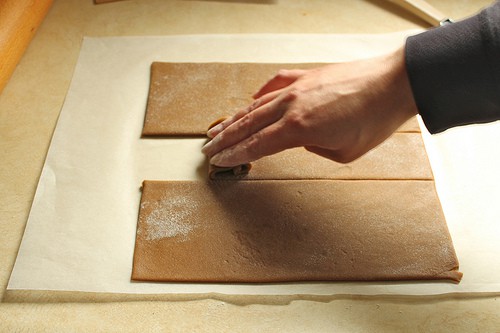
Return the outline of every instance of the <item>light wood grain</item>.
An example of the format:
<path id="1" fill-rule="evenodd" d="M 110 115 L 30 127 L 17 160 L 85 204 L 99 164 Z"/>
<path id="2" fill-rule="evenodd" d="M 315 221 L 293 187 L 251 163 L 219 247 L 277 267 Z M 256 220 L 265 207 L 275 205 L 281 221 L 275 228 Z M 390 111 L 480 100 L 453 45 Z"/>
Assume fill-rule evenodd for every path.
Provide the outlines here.
<path id="1" fill-rule="evenodd" d="M 441 22 L 447 19 L 448 17 L 437 9 L 425 1 L 421 0 L 389 0 L 398 5 L 434 26 L 439 26 Z"/>

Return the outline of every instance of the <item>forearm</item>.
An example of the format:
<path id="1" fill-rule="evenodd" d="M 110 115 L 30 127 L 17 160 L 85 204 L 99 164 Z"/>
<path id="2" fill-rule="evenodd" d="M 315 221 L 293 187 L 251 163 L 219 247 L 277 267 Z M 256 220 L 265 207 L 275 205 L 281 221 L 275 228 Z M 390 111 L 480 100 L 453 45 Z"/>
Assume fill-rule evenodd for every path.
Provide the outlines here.
<path id="1" fill-rule="evenodd" d="M 500 119 L 500 1 L 479 14 L 466 20 L 431 30 L 422 34 L 408 38 L 406 45 L 406 61 L 408 73 L 414 96 L 420 114 L 430 132 L 435 133 L 443 131 L 450 127 L 467 124 L 487 122 Z"/>

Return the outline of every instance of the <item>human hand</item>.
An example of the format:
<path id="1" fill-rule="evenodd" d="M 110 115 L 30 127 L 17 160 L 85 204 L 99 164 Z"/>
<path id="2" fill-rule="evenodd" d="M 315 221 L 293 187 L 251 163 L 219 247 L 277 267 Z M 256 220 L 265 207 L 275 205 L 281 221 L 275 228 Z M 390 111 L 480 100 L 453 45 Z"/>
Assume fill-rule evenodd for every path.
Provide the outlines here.
<path id="1" fill-rule="evenodd" d="M 394 52 L 382 57 L 346 63 L 333 64 L 310 70 L 282 70 L 254 95 L 255 100 L 253 104 L 211 129 L 207 134 L 212 140 L 202 148 L 202 152 L 209 156 L 211 164 L 219 166 L 233 166 L 250 162 L 286 149 L 302 146 L 312 152 L 335 161 L 346 163 L 356 159 L 385 140 L 402 124 L 412 116 L 418 113 L 406 72 L 403 47 Z"/>

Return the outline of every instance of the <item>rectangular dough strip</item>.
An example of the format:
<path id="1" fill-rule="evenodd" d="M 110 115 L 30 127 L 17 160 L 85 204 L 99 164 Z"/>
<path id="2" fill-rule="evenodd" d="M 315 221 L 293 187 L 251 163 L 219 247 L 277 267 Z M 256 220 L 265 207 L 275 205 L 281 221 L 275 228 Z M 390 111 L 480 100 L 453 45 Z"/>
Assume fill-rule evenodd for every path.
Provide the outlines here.
<path id="1" fill-rule="evenodd" d="M 219 118 L 230 116 L 242 108 L 247 107 L 252 101 L 252 95 L 281 69 L 301 68 L 306 69 L 325 65 L 318 63 L 297 63 L 293 64 L 259 63 L 177 63 L 155 62 L 151 65 L 150 85 L 142 137 L 161 136 L 205 136 L 209 123 Z M 418 123 L 414 117 L 400 128 L 401 132 L 420 132 Z"/>
<path id="2" fill-rule="evenodd" d="M 433 174 L 427 156 L 422 138 L 420 133 L 396 133 L 380 145 L 358 159 L 350 163 L 344 164 L 332 161 L 309 152 L 302 147 L 286 150 L 274 155 L 264 157 L 252 163 L 252 168 L 248 174 L 241 176 L 235 176 L 231 173 L 218 174 L 215 179 L 265 180 L 307 179 L 366 180 L 433 180 Z"/>
<path id="3" fill-rule="evenodd" d="M 143 185 L 133 265 L 132 279 L 137 281 L 255 283 L 313 281 L 382 281 L 405 280 L 447 280 L 459 282 L 458 261 L 432 181 L 298 181 L 221 182 L 217 181 L 145 181 Z"/>

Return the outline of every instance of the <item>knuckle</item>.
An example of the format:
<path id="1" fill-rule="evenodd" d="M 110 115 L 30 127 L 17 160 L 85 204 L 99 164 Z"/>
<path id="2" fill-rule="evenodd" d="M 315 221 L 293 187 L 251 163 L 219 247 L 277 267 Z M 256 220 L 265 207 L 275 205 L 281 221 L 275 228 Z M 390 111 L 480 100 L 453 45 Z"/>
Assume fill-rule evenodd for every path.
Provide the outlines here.
<path id="1" fill-rule="evenodd" d="M 255 121 L 255 116 L 253 113 L 249 113 L 242 117 L 238 123 L 238 126 L 237 131 L 241 133 L 239 134 L 244 137 L 247 136 L 251 135 L 254 131 Z"/>
<path id="2" fill-rule="evenodd" d="M 307 120 L 303 112 L 293 110 L 295 111 L 293 112 L 289 112 L 286 116 L 286 121 L 287 127 L 290 127 L 291 129 L 298 130 L 303 130 L 308 127 L 307 126 Z"/>
<path id="3" fill-rule="evenodd" d="M 285 93 L 284 97 L 284 101 L 288 102 L 292 102 L 297 100 L 301 98 L 303 95 L 304 94 L 300 86 L 298 85 L 291 89 Z"/>
<path id="4" fill-rule="evenodd" d="M 288 92 L 282 103 L 283 103 L 282 107 L 284 108 L 284 119 L 287 127 L 295 131 L 301 131 L 306 129 L 308 125 L 308 113 L 306 107 L 298 100 L 303 93 L 297 90 L 295 90 Z"/>
<path id="5" fill-rule="evenodd" d="M 262 99 L 258 98 L 259 99 L 254 100 L 251 105 L 247 108 L 247 112 L 249 113 L 258 108 L 262 103 Z"/>
<path id="6" fill-rule="evenodd" d="M 302 92 L 296 89 L 292 89 L 283 93 L 280 100 L 278 104 L 278 108 L 284 113 L 290 113 L 291 110 L 296 110 L 300 108 L 300 100 L 299 100 L 303 94 Z"/>
<path id="7" fill-rule="evenodd" d="M 248 155 L 253 159 L 257 159 L 261 157 L 262 153 L 262 142 L 263 142 L 262 138 L 262 134 L 260 132 L 256 132 L 258 133 L 254 133 L 251 137 L 249 137 L 246 148 L 247 152 Z"/>
<path id="8" fill-rule="evenodd" d="M 241 118 L 240 123 L 240 128 L 247 128 L 251 127 L 253 122 L 254 122 L 254 117 L 252 113 L 248 113 L 243 117 Z"/>
<path id="9" fill-rule="evenodd" d="M 285 69 L 279 69 L 276 74 L 275 77 L 275 78 L 280 79 L 285 79 L 289 77 L 289 71 Z"/>

